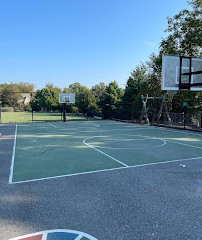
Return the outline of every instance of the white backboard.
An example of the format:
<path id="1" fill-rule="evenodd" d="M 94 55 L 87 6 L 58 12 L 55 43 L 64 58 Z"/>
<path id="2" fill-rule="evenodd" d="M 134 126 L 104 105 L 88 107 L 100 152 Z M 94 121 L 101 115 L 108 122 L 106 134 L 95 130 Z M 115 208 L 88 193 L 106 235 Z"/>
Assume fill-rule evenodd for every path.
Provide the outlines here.
<path id="1" fill-rule="evenodd" d="M 162 85 L 161 89 L 164 90 L 179 90 L 179 86 L 180 66 L 180 56 L 164 55 L 162 57 Z M 191 58 L 191 66 L 192 64 L 191 70 L 192 72 L 201 71 L 202 71 L 202 59 L 200 58 Z M 189 68 L 190 60 L 188 59 L 182 59 L 182 66 L 181 73 L 187 73 L 189 72 Z M 193 74 L 191 77 L 191 83 L 202 83 L 202 74 Z M 189 76 L 187 75 L 182 75 L 181 79 L 182 83 L 187 83 L 189 80 Z M 192 86 L 189 90 L 196 91 L 202 91 L 202 86 Z"/>
<path id="2" fill-rule="evenodd" d="M 59 93 L 59 103 L 75 103 L 75 93 Z"/>

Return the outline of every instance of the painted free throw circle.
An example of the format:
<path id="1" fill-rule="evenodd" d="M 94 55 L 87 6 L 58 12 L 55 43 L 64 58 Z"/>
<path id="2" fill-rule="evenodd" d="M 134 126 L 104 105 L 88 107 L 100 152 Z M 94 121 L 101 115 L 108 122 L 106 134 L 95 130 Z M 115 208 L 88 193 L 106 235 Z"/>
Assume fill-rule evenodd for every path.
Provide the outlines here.
<path id="1" fill-rule="evenodd" d="M 116 134 L 118 135 L 108 136 L 95 136 L 87 138 L 83 141 L 86 143 L 90 146 L 95 148 L 110 149 L 122 150 L 127 149 L 141 149 L 157 147 L 161 147 L 166 144 L 166 141 L 162 139 L 154 137 L 150 137 L 142 135 L 134 135 Z"/>

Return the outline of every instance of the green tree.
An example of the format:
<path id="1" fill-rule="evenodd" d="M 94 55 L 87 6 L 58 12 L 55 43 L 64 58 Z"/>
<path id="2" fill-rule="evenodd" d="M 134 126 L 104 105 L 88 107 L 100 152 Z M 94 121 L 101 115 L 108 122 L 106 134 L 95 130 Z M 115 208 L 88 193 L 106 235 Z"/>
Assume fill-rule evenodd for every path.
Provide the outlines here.
<path id="1" fill-rule="evenodd" d="M 3 83 L 1 84 L 0 85 L 0 92 L 3 92 L 3 89 L 9 85 L 8 83 Z"/>
<path id="2" fill-rule="evenodd" d="M 17 107 L 19 107 L 19 102 L 22 97 L 23 96 L 19 93 L 18 86 L 17 88 L 16 84 L 10 83 L 12 84 L 4 85 L 4 87 L 2 93 L 3 93 L 2 96 L 2 106 Z"/>
<path id="3" fill-rule="evenodd" d="M 143 95 L 147 94 L 147 88 L 148 90 L 147 83 L 148 79 L 147 68 L 145 64 L 141 64 L 141 65 L 136 66 L 135 71 L 134 69 L 131 73 L 131 75 L 128 79 L 126 84 L 125 91 L 123 98 L 123 101 L 131 102 L 135 102 L 137 99 L 138 96 L 139 98 L 142 94 Z"/>
<path id="4" fill-rule="evenodd" d="M 72 84 L 70 86 L 69 84 L 69 89 L 72 93 L 79 94 L 84 93 L 89 91 L 89 89 L 85 86 L 81 85 L 81 84 L 77 82 Z"/>
<path id="5" fill-rule="evenodd" d="M 51 89 L 55 87 L 54 86 L 52 83 L 47 83 L 45 86 L 45 88 Z"/>
<path id="6" fill-rule="evenodd" d="M 120 88 L 119 87 L 116 81 L 112 81 L 114 82 L 110 82 L 108 86 L 107 85 L 106 90 L 102 96 L 103 102 L 104 100 L 104 104 L 114 104 L 120 101 L 121 101 L 121 100 L 123 96 L 123 90 Z"/>
<path id="7" fill-rule="evenodd" d="M 99 99 L 100 96 L 104 94 L 106 90 L 106 86 L 104 82 L 99 82 L 101 83 L 94 85 L 96 86 L 92 86 L 91 91 L 91 93 L 96 97 L 94 98 Z"/>
<path id="8" fill-rule="evenodd" d="M 16 92 L 25 93 L 30 93 L 34 92 L 34 89 L 35 85 L 27 82 L 20 82 L 18 83 L 9 83 L 11 84 L 6 83 L 0 84 L 0 92 L 2 92 L 5 87 L 12 85 L 12 87 L 15 86 L 15 90 Z"/>
<path id="9" fill-rule="evenodd" d="M 165 30 L 170 34 L 165 38 L 161 40 L 160 47 L 160 56 L 162 53 L 167 54 L 197 56 L 201 57 L 202 55 L 201 51 L 202 45 L 202 17 L 201 19 L 202 11 L 202 0 L 192 0 L 191 2 L 187 2 L 192 6 L 192 10 L 183 10 L 173 17 L 168 17 L 168 28 Z M 195 112 L 199 112 L 198 103 L 195 103 L 195 100 L 202 101 L 202 96 L 201 92 L 184 91 L 182 92 L 177 92 L 174 97 L 170 101 L 170 111 L 177 112 L 182 112 L 183 110 L 182 105 L 183 101 L 190 101 L 189 107 L 191 111 L 191 107 Z"/>
<path id="10" fill-rule="evenodd" d="M 71 104 L 71 105 L 69 108 L 70 111 L 74 109 L 76 107 L 80 113 L 91 115 L 91 116 L 97 112 L 96 100 L 89 89 L 85 86 L 81 85 L 81 84 L 77 82 L 72 84 L 67 88 L 64 88 L 63 92 L 74 93 L 75 93 L 75 104 Z"/>
<path id="11" fill-rule="evenodd" d="M 32 104 L 33 108 L 35 111 L 39 111 L 42 109 L 47 110 L 45 111 L 57 110 L 61 108 L 61 106 L 59 103 L 59 97 L 60 89 L 56 87 L 52 87 L 50 88 L 44 88 L 40 90 L 37 90 L 34 97 Z"/>
<path id="12" fill-rule="evenodd" d="M 201 19 L 202 11 L 202 0 L 192 0 L 191 2 L 187 2 L 192 6 L 192 10 L 188 10 L 186 9 L 181 11 L 173 17 L 167 17 L 168 23 L 168 27 L 165 31 L 169 33 L 169 34 L 166 38 L 162 39 L 160 46 L 162 52 L 168 54 L 184 55 L 195 56 L 202 56 L 201 50 L 202 44 L 202 17 Z"/>
<path id="13" fill-rule="evenodd" d="M 119 87 L 116 81 L 112 81 L 114 82 L 110 82 L 108 86 L 106 87 L 106 91 L 101 95 L 99 100 L 98 103 L 99 107 L 101 107 L 103 116 L 105 118 L 110 118 L 110 111 L 114 109 L 116 103 L 121 101 L 123 96 L 123 89 L 119 88 Z"/>
<path id="14" fill-rule="evenodd" d="M 17 87 L 19 92 L 24 93 L 30 93 L 34 92 L 34 89 L 35 85 L 27 82 L 20 82 L 16 84 Z"/>
<path id="15" fill-rule="evenodd" d="M 65 93 L 71 93 L 71 89 L 70 89 L 66 87 L 65 87 L 62 92 Z"/>
<path id="16" fill-rule="evenodd" d="M 148 74 L 147 79 L 148 77 L 147 84 L 147 94 L 150 96 L 160 96 L 164 94 L 165 94 L 165 92 L 161 90 L 161 80 L 162 62 L 162 56 L 161 54 L 157 55 L 155 54 L 151 54 L 150 57 L 149 61 L 147 61 L 147 68 Z"/>

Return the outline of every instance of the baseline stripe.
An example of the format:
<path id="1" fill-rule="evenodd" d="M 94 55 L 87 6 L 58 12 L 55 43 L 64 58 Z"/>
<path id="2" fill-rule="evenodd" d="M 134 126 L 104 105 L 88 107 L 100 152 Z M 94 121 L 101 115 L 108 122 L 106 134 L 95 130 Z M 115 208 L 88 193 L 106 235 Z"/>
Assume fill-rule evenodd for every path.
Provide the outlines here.
<path id="1" fill-rule="evenodd" d="M 95 173 L 106 172 L 110 171 L 126 169 L 140 167 L 148 166 L 153 165 L 164 164 L 177 162 L 186 161 L 196 160 L 201 159 L 202 161 L 202 156 L 194 158 L 181 159 L 175 160 L 173 160 L 162 162 L 151 163 L 139 165 L 125 167 L 121 167 L 108 169 L 99 170 L 86 172 L 72 174 L 62 175 L 50 177 L 41 178 L 37 179 L 27 180 L 15 182 L 10 183 L 12 184 L 25 183 L 39 181 L 53 179 L 57 178 L 68 177 L 80 175 L 92 174 Z"/>

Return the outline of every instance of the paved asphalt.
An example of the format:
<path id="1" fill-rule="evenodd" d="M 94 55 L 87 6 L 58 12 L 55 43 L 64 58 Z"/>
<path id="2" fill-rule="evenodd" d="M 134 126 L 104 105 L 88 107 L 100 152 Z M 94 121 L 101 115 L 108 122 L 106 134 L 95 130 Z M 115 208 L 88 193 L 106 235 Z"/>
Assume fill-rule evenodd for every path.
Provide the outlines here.
<path id="1" fill-rule="evenodd" d="M 12 154 L 15 125 L 0 125 L 0 131 L 2 135 L 0 138 L 0 239 L 4 240 L 23 235 L 46 230 L 57 229 L 69 229 L 76 230 L 90 234 L 100 240 L 148 240 L 152 239 L 171 240 L 197 240 L 202 239 L 202 159 L 155 165 L 109 171 L 40 181 L 17 184 L 8 184 L 9 173 Z"/>

